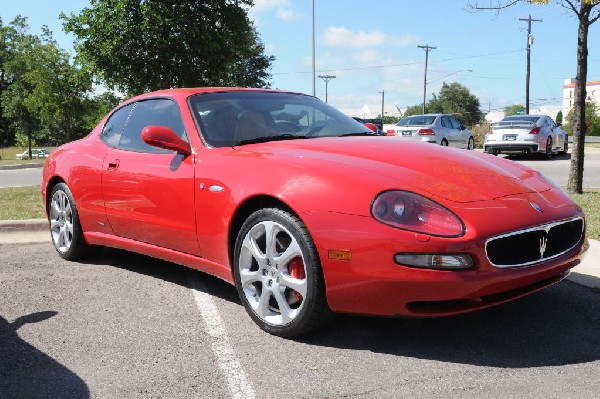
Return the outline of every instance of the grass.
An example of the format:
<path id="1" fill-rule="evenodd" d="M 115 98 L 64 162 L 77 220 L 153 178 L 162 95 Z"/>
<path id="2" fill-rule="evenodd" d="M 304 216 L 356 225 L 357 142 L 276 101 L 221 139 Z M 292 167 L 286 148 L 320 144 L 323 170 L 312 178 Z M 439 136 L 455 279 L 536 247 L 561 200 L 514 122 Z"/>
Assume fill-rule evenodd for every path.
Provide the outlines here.
<path id="1" fill-rule="evenodd" d="M 571 194 L 571 196 L 576 203 L 583 209 L 586 214 L 588 237 L 593 239 L 600 240 L 600 191 L 587 191 L 582 194 Z"/>
<path id="2" fill-rule="evenodd" d="M 41 218 L 45 217 L 39 186 L 29 186 L 25 187 L 18 187 L 0 188 L 0 220 L 17 220 Z"/>
<path id="3" fill-rule="evenodd" d="M 0 220 L 18 220 L 38 218 L 45 218 L 39 186 L 28 186 L 30 187 L 7 188 L 0 188 Z M 600 191 L 589 190 L 580 195 L 576 194 L 571 195 L 572 199 L 586 212 L 588 237 L 593 239 L 600 240 Z"/>

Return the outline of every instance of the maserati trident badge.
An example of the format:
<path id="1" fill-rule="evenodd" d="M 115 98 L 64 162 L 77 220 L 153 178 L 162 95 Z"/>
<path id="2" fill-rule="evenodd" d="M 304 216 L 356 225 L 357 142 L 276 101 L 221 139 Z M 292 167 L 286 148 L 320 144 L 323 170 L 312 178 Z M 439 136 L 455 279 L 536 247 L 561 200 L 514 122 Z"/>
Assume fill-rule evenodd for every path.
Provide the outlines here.
<path id="1" fill-rule="evenodd" d="M 547 240 L 547 236 L 543 236 L 540 240 L 540 259 L 543 259 L 545 251 L 546 251 Z"/>

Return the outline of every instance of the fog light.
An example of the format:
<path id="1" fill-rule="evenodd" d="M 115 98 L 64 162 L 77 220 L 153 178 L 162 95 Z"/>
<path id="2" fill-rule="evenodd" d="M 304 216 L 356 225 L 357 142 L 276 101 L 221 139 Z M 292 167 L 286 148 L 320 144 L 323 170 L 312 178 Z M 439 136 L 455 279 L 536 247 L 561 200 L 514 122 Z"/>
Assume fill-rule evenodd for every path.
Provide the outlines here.
<path id="1" fill-rule="evenodd" d="M 457 270 L 472 268 L 473 266 L 473 260 L 468 254 L 429 254 L 407 253 L 399 253 L 394 256 L 395 262 L 401 265 L 412 267 L 434 269 Z"/>

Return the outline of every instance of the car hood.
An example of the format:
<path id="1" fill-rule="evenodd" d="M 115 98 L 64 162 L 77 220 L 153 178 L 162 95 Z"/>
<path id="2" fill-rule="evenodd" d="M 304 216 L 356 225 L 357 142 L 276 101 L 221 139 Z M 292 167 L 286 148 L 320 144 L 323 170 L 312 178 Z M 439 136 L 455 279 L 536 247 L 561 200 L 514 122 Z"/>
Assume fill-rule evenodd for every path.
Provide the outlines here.
<path id="1" fill-rule="evenodd" d="M 449 148 L 418 142 L 408 142 L 390 137 L 345 137 L 341 138 L 321 138 L 263 143 L 236 147 L 238 151 L 258 153 L 264 158 L 283 158 L 283 163 L 303 163 L 305 167 L 313 161 L 318 168 L 328 164 L 342 165 L 349 175 L 358 168 L 376 176 L 385 177 L 397 183 L 397 187 L 388 187 L 384 189 L 403 189 L 418 192 L 431 198 L 437 197 L 450 201 L 463 203 L 488 200 L 518 194 L 540 192 L 551 189 L 551 185 L 541 178 L 536 171 L 509 160 L 478 152 Z"/>

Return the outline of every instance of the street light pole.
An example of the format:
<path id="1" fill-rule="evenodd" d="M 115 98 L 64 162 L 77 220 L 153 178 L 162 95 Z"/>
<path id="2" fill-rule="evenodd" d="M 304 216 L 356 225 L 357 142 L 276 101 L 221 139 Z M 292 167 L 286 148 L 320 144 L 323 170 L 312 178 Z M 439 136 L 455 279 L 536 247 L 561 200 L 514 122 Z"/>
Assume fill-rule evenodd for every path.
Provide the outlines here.
<path id="1" fill-rule="evenodd" d="M 312 0 L 312 92 L 313 96 L 316 96 L 316 72 L 315 49 L 315 0 Z"/>
<path id="2" fill-rule="evenodd" d="M 423 99 L 422 108 L 422 114 L 425 114 L 426 91 L 427 79 L 428 55 L 429 51 L 429 50 L 436 49 L 436 47 L 434 47 L 427 45 L 419 45 L 418 48 L 423 48 L 425 51 L 426 56 L 425 58 L 424 79 Z"/>
<path id="3" fill-rule="evenodd" d="M 337 77 L 333 75 L 319 75 L 318 77 L 324 80 L 325 81 L 326 89 L 326 96 L 325 101 L 327 104 L 328 100 L 328 82 L 333 79 Z"/>

